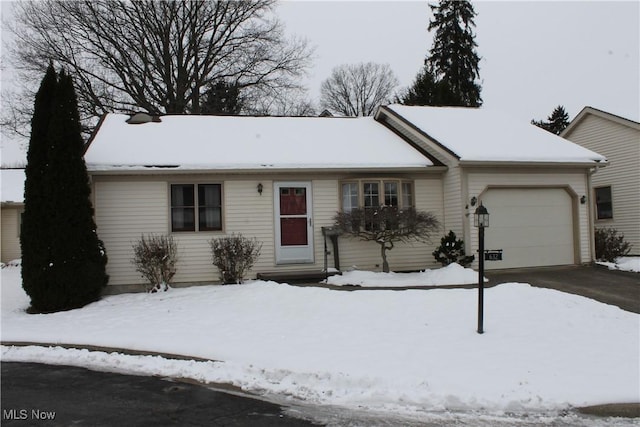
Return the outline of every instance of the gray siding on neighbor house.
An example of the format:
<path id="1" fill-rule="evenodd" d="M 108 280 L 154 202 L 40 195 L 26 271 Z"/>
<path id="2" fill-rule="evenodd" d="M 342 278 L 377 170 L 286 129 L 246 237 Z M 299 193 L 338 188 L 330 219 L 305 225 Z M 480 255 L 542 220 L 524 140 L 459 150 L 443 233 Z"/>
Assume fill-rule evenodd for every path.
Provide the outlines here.
<path id="1" fill-rule="evenodd" d="M 0 215 L 1 231 L 1 262 L 5 263 L 17 259 L 21 258 L 20 233 L 20 215 L 23 211 L 23 205 L 16 205 L 12 206 L 2 206 Z"/>
<path id="2" fill-rule="evenodd" d="M 110 275 L 109 284 L 115 287 L 142 284 L 142 279 L 131 263 L 133 253 L 132 246 L 143 233 L 165 234 L 170 232 L 170 216 L 169 185 L 173 183 L 223 183 L 223 230 L 218 232 L 173 232 L 180 253 L 174 283 L 218 282 L 218 272 L 212 264 L 209 240 L 239 232 L 248 237 L 254 237 L 262 243 L 261 255 L 248 277 L 253 279 L 258 272 L 321 270 L 324 266 L 324 247 L 321 227 L 332 225 L 334 216 L 340 208 L 340 179 L 334 177 L 312 176 L 263 176 L 213 175 L 144 176 L 93 176 L 96 219 L 99 237 L 104 241 L 109 259 L 106 272 Z M 274 181 L 311 181 L 313 198 L 314 262 L 305 264 L 276 265 L 275 253 L 274 200 Z M 398 245 L 388 254 L 391 268 L 397 270 L 416 270 L 435 266 L 431 253 L 439 242 L 440 232 L 434 235 L 433 244 Z M 359 268 L 376 270 L 381 263 L 379 246 L 372 242 L 365 242 L 339 237 L 341 268 L 355 266 Z M 425 175 L 414 180 L 416 205 L 418 209 L 432 211 L 442 220 L 442 183 L 439 175 Z M 263 185 L 262 196 L 257 191 L 258 182 Z M 329 267 L 333 267 L 333 255 L 328 255 Z"/>
<path id="3" fill-rule="evenodd" d="M 592 188 L 611 186 L 613 209 L 613 219 L 595 220 L 595 226 L 600 228 L 612 227 L 623 233 L 626 240 L 633 244 L 632 253 L 640 256 L 640 125 L 625 121 L 615 117 L 608 117 L 607 113 L 597 111 L 593 114 L 588 113 L 572 128 L 565 138 L 607 157 L 609 163 L 607 167 L 598 170 L 592 177 Z M 592 193 L 591 200 L 595 204 L 595 197 Z"/>

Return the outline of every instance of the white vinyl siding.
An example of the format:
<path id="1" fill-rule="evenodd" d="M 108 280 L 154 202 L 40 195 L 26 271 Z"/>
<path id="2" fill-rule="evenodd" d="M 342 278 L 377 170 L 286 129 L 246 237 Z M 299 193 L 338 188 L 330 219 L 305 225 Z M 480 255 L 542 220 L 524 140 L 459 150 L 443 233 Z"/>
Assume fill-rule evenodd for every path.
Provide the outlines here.
<path id="1" fill-rule="evenodd" d="M 20 233 L 20 216 L 23 211 L 23 207 L 12 206 L 8 207 L 2 207 L 1 212 L 1 250 L 1 262 L 5 263 L 17 259 L 21 258 Z"/>
<path id="2" fill-rule="evenodd" d="M 613 218 L 609 219 L 595 220 L 595 226 L 599 228 L 611 227 L 616 229 L 625 236 L 625 240 L 632 244 L 631 253 L 640 255 L 640 192 L 637 188 L 640 184 L 640 126 L 614 119 L 607 119 L 607 113 L 588 113 L 571 131 L 565 138 L 582 146 L 607 157 L 609 164 L 604 168 L 599 169 L 592 177 L 592 188 L 611 186 L 612 192 L 612 200 Z M 595 199 L 595 194 L 590 195 Z"/>
<path id="3" fill-rule="evenodd" d="M 260 257 L 246 278 L 255 278 L 256 272 L 319 270 L 324 267 L 324 243 L 321 227 L 333 225 L 333 219 L 341 204 L 341 179 L 311 179 L 313 196 L 314 264 L 280 266 L 275 263 L 275 243 L 273 189 L 273 178 L 258 177 L 244 179 L 231 176 L 216 176 L 215 182 L 223 183 L 223 213 L 224 231 L 188 233 L 180 232 L 172 233 L 178 247 L 178 261 L 174 284 L 215 283 L 219 280 L 218 272 L 212 263 L 209 241 L 213 238 L 239 233 L 248 238 L 254 237 L 263 244 Z M 136 285 L 143 283 L 131 262 L 133 254 L 132 246 L 143 233 L 170 234 L 170 185 L 176 181 L 166 177 L 94 177 L 94 199 L 99 237 L 104 241 L 109 259 L 106 271 L 110 276 L 109 285 L 113 286 Z M 438 232 L 433 235 L 433 245 L 398 245 L 388 254 L 391 268 L 397 270 L 414 270 L 434 267 L 432 253 L 442 233 Z M 381 262 L 379 246 L 374 243 L 360 241 L 342 236 L 339 241 L 341 267 L 346 268 L 356 265 L 364 269 L 376 269 Z M 431 211 L 441 219 L 443 214 L 440 176 L 414 180 L 414 197 L 417 209 Z M 180 178 L 180 182 L 213 182 L 210 176 L 185 176 Z M 333 267 L 333 254 L 328 255 L 329 267 Z M 263 185 L 262 196 L 256 191 L 259 183 Z M 327 249 L 332 250 L 329 240 Z"/>
<path id="4" fill-rule="evenodd" d="M 132 247 L 140 238 L 142 234 L 164 234 L 168 232 L 169 219 L 168 215 L 169 211 L 166 182 L 138 181 L 104 181 L 98 180 L 94 185 L 94 202 L 95 214 L 98 236 L 104 242 L 108 257 L 107 272 L 109 276 L 109 285 L 118 285 L 139 284 L 143 283 L 140 274 L 136 272 L 131 262 L 133 255 Z"/>

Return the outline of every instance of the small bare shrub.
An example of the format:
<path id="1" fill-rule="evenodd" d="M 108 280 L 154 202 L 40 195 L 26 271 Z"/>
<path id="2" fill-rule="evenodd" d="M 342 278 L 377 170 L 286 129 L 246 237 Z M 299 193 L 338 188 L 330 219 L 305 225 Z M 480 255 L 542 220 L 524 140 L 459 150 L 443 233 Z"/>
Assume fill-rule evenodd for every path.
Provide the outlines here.
<path id="1" fill-rule="evenodd" d="M 134 258 L 131 262 L 135 265 L 136 269 L 149 283 L 144 285 L 147 292 L 167 291 L 176 270 L 175 265 L 177 261 L 177 247 L 171 235 L 158 235 L 150 234 L 146 236 L 142 235 L 140 240 L 133 246 L 134 252 Z"/>
<path id="2" fill-rule="evenodd" d="M 624 240 L 624 235 L 618 233 L 616 229 L 612 228 L 596 228 L 595 233 L 595 243 L 596 259 L 614 263 L 618 257 L 626 256 L 630 251 L 631 247 L 630 243 Z"/>
<path id="3" fill-rule="evenodd" d="M 241 284 L 245 274 L 254 264 L 257 260 L 261 251 L 262 243 L 258 242 L 255 238 L 250 239 L 244 237 L 240 234 L 233 234 L 230 236 L 210 240 L 211 251 L 212 250 L 213 263 L 218 269 L 220 274 L 220 278 L 223 284 Z"/>

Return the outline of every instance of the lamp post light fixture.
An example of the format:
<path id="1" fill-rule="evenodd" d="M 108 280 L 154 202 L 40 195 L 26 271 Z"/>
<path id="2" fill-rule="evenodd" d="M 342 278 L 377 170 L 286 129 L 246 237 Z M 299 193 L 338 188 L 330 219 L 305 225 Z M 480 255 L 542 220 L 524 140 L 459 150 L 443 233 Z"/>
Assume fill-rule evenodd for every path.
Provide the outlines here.
<path id="1" fill-rule="evenodd" d="M 474 226 L 479 229 L 479 249 L 478 247 L 479 259 L 478 286 L 478 321 L 477 332 L 482 335 L 483 331 L 483 308 L 484 298 L 483 299 L 484 288 L 484 228 L 489 227 L 489 214 L 487 210 L 483 205 L 481 201 L 480 204 L 476 209 L 474 215 Z"/>

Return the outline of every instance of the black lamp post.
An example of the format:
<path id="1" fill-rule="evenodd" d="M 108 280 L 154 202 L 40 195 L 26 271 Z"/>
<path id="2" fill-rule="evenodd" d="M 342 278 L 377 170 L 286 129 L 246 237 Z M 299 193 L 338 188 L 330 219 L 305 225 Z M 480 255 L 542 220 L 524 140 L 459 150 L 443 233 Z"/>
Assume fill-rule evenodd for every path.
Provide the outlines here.
<path id="1" fill-rule="evenodd" d="M 484 228 L 489 226 L 489 214 L 486 208 L 482 205 L 482 201 L 474 213 L 474 226 L 479 229 L 479 250 L 478 248 L 479 257 L 478 290 L 479 290 L 478 299 L 478 325 L 477 332 L 482 335 L 483 331 L 483 303 L 484 281 Z"/>

